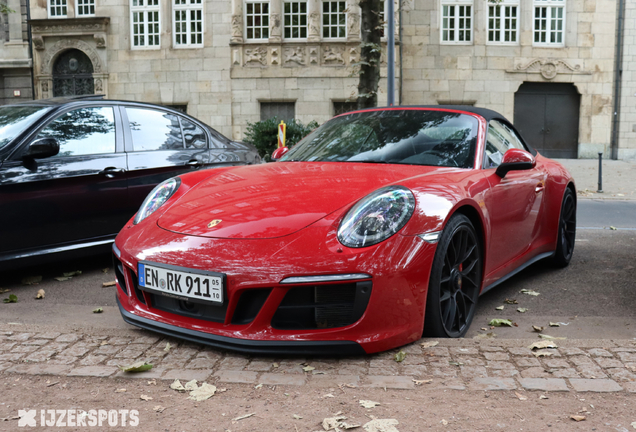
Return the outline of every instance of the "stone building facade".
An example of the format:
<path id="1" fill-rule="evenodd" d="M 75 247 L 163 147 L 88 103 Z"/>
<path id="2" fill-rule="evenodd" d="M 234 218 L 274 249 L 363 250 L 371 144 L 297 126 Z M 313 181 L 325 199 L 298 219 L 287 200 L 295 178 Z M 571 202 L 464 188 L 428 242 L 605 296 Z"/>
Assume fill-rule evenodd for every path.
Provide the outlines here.
<path id="1" fill-rule="evenodd" d="M 497 4 L 485 1 L 442 0 L 432 1 L 413 0 L 404 6 L 404 61 L 403 104 L 468 103 L 497 110 L 516 123 L 524 137 L 540 148 L 538 141 L 551 139 L 559 122 L 565 121 L 559 108 L 549 113 L 552 104 L 560 104 L 565 97 L 559 96 L 563 89 L 578 93 L 580 97 L 578 118 L 567 118 L 568 123 L 576 122 L 566 134 L 578 133 L 578 146 L 567 157 L 596 157 L 596 151 L 608 147 L 610 142 L 616 15 L 616 2 L 611 0 L 504 0 Z M 472 8 L 471 34 L 461 40 L 457 31 L 444 42 L 443 7 L 459 9 L 461 4 Z M 553 117 L 519 128 L 520 117 L 541 116 Z M 549 105 L 543 108 L 533 103 L 531 112 L 520 112 L 521 105 L 528 106 L 535 99 L 541 99 Z M 506 25 L 517 30 L 506 32 Z M 522 98 L 524 92 L 530 94 Z"/>
<path id="2" fill-rule="evenodd" d="M 622 44 L 622 75 L 620 95 L 618 134 L 617 140 L 618 144 L 617 155 L 618 159 L 636 160 L 636 0 L 625 0 L 625 5 L 623 21 L 624 28 Z"/>
<path id="3" fill-rule="evenodd" d="M 65 52 L 80 52 L 77 65 L 92 63 L 93 91 L 114 98 L 137 100 L 181 107 L 234 139 L 242 139 L 247 124 L 271 115 L 323 122 L 336 113 L 353 106 L 357 91 L 356 63 L 359 59 L 360 31 L 358 0 L 34 0 L 32 6 L 36 98 L 50 97 L 71 84 L 58 78 L 70 72 L 59 65 Z M 404 0 L 402 5 L 402 61 L 397 57 L 397 86 L 404 105 L 468 104 L 496 109 L 512 120 L 534 119 L 521 127 L 523 136 L 554 157 L 590 157 L 610 144 L 616 17 L 616 2 L 608 0 Z M 383 77 L 379 97 L 381 106 L 386 103 L 386 82 Z"/>
<path id="4" fill-rule="evenodd" d="M 29 54 L 27 19 L 27 0 L 8 0 L 4 2 L 11 11 L 0 15 L 0 35 L 1 39 L 0 52 L 0 105 L 32 99 L 31 70 L 31 60 Z"/>

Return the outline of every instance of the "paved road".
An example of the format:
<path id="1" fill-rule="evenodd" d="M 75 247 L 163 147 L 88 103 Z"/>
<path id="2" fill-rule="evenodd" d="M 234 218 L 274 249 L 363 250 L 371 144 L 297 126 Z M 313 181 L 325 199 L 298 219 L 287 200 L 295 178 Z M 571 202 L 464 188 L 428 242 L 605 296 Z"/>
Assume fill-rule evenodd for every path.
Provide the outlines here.
<path id="1" fill-rule="evenodd" d="M 579 229 L 589 227 L 601 227 L 608 228 L 612 226 L 616 228 L 629 228 L 636 229 L 636 201 L 620 201 L 598 200 L 580 200 L 578 204 L 577 221 L 577 226 Z"/>
<path id="2" fill-rule="evenodd" d="M 512 318 L 520 327 L 496 329 L 497 338 L 516 338 L 537 337 L 529 331 L 531 325 L 547 326 L 551 322 L 571 323 L 549 331 L 551 335 L 581 338 L 636 338 L 636 293 L 634 289 L 636 278 L 636 230 L 627 228 L 636 228 L 636 201 L 602 201 L 580 200 L 579 205 L 577 244 L 571 265 L 565 269 L 555 269 L 546 263 L 537 263 L 481 297 L 476 316 L 468 336 L 476 336 L 491 318 Z M 105 273 L 101 270 L 110 267 L 110 257 L 104 256 L 88 260 L 58 263 L 54 265 L 0 274 L 0 287 L 9 288 L 19 297 L 19 304 L 0 304 L 0 324 L 9 322 L 75 329 L 105 328 L 125 332 L 132 328 L 121 320 L 116 306 L 114 288 L 102 288 L 102 283 L 115 279 L 111 268 Z M 26 286 L 19 284 L 22 277 L 36 274 L 44 276 L 40 285 Z M 52 279 L 66 271 L 83 270 L 83 275 L 61 282 Z M 507 298 L 517 300 L 519 305 L 506 305 L 503 311 L 496 310 Z M 46 300 L 34 300 L 36 293 L 42 287 L 46 292 Z M 520 293 L 521 288 L 537 291 L 541 295 L 534 297 Z M 97 307 L 103 307 L 104 314 L 94 314 L 90 311 Z M 526 313 L 516 312 L 517 307 L 529 308 Z M 611 231 L 610 226 L 618 228 Z"/>

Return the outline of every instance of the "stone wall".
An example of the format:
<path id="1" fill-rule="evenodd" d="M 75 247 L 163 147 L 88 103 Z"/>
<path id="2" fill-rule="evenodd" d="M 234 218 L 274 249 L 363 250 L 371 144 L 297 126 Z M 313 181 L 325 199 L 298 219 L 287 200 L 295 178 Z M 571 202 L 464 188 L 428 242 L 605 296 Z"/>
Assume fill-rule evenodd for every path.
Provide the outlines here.
<path id="1" fill-rule="evenodd" d="M 6 5 L 14 11 L 1 18 L 3 30 L 8 29 L 8 41 L 7 34 L 3 32 L 0 42 L 0 105 L 10 104 L 32 99 L 31 82 L 31 62 L 28 49 L 28 40 L 24 31 L 26 10 L 19 0 L 5 0 Z M 18 96 L 14 95 L 15 90 L 19 92 Z"/>
<path id="2" fill-rule="evenodd" d="M 171 105 L 187 105 L 188 113 L 211 125 L 225 135 L 232 136 L 232 127 L 229 36 L 230 32 L 230 5 L 228 1 L 207 0 L 204 4 L 204 48 L 173 48 L 171 10 L 162 0 L 161 29 L 161 49 L 131 49 L 131 40 L 129 0 L 117 0 L 100 13 L 111 17 L 111 28 L 108 36 L 109 50 L 109 97 Z"/>
<path id="3" fill-rule="evenodd" d="M 618 159 L 625 159 L 636 160 L 636 0 L 625 0 L 624 34 L 622 66 L 623 71 L 622 78 L 618 142 L 619 143 L 618 154 Z"/>
<path id="4" fill-rule="evenodd" d="M 104 38 L 86 28 L 76 30 L 64 28 L 64 22 L 75 19 L 74 2 L 69 0 L 68 18 L 48 19 L 44 2 L 32 3 L 32 19 L 48 21 L 48 28 L 57 25 L 58 29 L 45 30 L 43 25 L 38 34 L 45 32 L 36 45 L 36 68 L 40 75 L 38 79 L 38 97 L 51 97 L 50 89 L 51 68 L 56 56 L 66 48 L 78 48 L 90 56 L 92 51 L 103 66 L 99 93 L 104 93 L 109 99 L 122 99 L 169 105 L 187 105 L 187 112 L 218 129 L 221 133 L 231 136 L 232 127 L 230 67 L 230 5 L 228 1 L 206 0 L 204 7 L 204 48 L 173 48 L 172 37 L 172 22 L 170 2 L 161 0 L 161 22 L 160 45 L 158 49 L 131 49 L 131 22 L 129 0 L 96 1 L 95 18 L 79 18 L 75 21 L 98 21 L 100 17 L 108 17 Z"/>
<path id="5" fill-rule="evenodd" d="M 405 4 L 404 23 L 404 104 L 435 104 L 446 101 L 455 103 L 467 102 L 499 111 L 512 121 L 514 112 L 514 94 L 523 82 L 547 82 L 574 83 L 581 96 L 579 138 L 579 157 L 595 157 L 597 149 L 609 149 L 611 124 L 613 69 L 616 4 L 611 0 L 567 0 L 565 48 L 533 47 L 533 9 L 531 0 L 521 0 L 520 5 L 520 23 L 519 44 L 515 46 L 491 45 L 487 43 L 487 1 L 474 1 L 474 42 L 470 45 L 456 45 L 440 44 L 440 21 L 439 2 L 427 0 L 410 0 Z M 546 64 L 554 66 L 553 70 L 542 70 Z"/>

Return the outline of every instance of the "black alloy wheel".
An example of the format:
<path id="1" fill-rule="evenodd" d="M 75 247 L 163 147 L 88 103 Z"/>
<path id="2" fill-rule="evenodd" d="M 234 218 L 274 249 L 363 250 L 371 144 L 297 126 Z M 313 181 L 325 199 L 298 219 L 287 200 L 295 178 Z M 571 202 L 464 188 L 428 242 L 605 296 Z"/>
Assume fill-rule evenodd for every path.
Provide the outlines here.
<path id="1" fill-rule="evenodd" d="M 567 267 L 572 257 L 575 243 L 576 229 L 576 200 L 574 194 L 570 188 L 567 186 L 563 198 L 559 221 L 557 244 L 552 260 L 555 265 L 559 267 Z"/>
<path id="2" fill-rule="evenodd" d="M 424 330 L 425 335 L 433 337 L 461 337 L 465 335 L 473 318 L 481 285 L 482 271 L 482 255 L 481 246 L 474 228 L 469 219 L 461 214 L 456 214 L 450 219 L 439 240 L 435 254 L 429 282 Z"/>

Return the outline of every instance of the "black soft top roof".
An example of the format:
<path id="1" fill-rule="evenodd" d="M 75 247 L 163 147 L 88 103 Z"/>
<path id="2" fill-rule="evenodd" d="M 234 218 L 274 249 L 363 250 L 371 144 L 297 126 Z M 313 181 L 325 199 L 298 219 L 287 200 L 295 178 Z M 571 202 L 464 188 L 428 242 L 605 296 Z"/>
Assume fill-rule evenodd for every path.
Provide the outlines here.
<path id="1" fill-rule="evenodd" d="M 482 116 L 485 120 L 489 121 L 492 119 L 503 119 L 510 123 L 503 115 L 495 111 L 489 109 L 465 105 L 431 105 L 422 107 L 426 108 L 449 109 L 470 112 Z"/>

